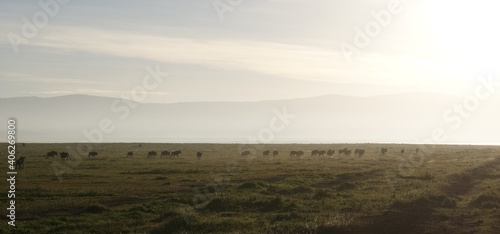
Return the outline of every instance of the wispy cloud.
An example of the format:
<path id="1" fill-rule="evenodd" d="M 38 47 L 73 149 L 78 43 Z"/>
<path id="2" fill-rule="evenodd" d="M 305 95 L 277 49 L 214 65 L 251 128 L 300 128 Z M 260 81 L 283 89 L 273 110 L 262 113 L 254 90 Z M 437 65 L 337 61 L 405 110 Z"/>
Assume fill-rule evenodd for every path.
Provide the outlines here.
<path id="1" fill-rule="evenodd" d="M 91 53 L 111 55 L 123 57 L 140 58 L 162 62 L 192 64 L 218 69 L 231 70 L 240 70 L 281 76 L 289 78 L 317 80 L 330 80 L 338 74 L 341 66 L 345 65 L 341 54 L 333 50 L 304 46 L 256 41 L 236 39 L 199 39 L 138 34 L 129 32 L 82 28 L 72 28 L 61 27 L 52 29 L 50 34 L 41 35 L 29 45 L 47 47 L 65 52 L 81 51 Z M 337 81 L 342 79 L 336 76 Z"/>
<path id="2" fill-rule="evenodd" d="M 134 94 L 134 91 L 110 90 L 86 89 L 77 89 L 75 90 L 63 90 L 41 91 L 25 91 L 25 93 L 34 94 L 56 95 L 80 94 L 96 95 L 103 96 L 107 96 L 118 97 L 123 95 L 127 95 L 129 96 Z M 161 92 L 145 91 L 141 93 L 143 93 L 149 95 L 169 95 L 169 93 L 167 92 Z"/>
<path id="3" fill-rule="evenodd" d="M 0 73 L 3 81 L 15 82 L 24 83 L 34 83 L 57 84 L 68 84 L 81 85 L 85 84 L 90 85 L 111 85 L 112 83 L 110 82 L 90 80 L 71 78 L 65 78 L 47 77 L 35 75 L 27 74 L 15 73 L 7 72 L 5 73 Z"/>

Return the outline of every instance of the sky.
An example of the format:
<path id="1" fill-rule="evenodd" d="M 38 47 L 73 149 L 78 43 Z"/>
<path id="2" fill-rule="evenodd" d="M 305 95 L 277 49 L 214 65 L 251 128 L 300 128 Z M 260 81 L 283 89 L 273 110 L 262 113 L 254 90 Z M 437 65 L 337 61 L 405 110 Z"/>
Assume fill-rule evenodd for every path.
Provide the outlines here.
<path id="1" fill-rule="evenodd" d="M 470 87 L 477 85 L 479 76 L 499 74 L 500 32 L 496 26 L 500 20 L 498 1 L 489 1 L 361 0 L 342 1 L 338 0 L 193 0 L 171 1 L 150 0 L 144 1 L 118 0 L 99 1 L 51 0 L 33 1 L 0 1 L 0 98 L 30 96 L 47 97 L 76 94 L 129 98 L 138 89 L 148 95 L 141 101 L 160 103 L 214 101 L 251 101 L 298 98 L 332 94 L 363 96 L 410 92 L 433 92 L 457 95 L 468 95 Z M 144 90 L 145 77 L 151 76 L 151 70 L 161 73 L 161 82 Z"/>

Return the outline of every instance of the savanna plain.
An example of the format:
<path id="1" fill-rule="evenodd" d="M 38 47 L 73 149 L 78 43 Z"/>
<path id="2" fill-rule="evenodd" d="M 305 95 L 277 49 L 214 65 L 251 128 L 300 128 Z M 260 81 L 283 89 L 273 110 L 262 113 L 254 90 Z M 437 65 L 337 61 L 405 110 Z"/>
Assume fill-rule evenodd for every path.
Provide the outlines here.
<path id="1" fill-rule="evenodd" d="M 16 185 L 16 227 L 7 226 L 8 188 L 7 180 L 3 180 L 1 203 L 4 207 L 0 233 L 500 233 L 500 146 L 376 144 L 271 144 L 267 145 L 110 143 L 94 144 L 92 148 L 99 154 L 90 159 L 84 151 L 81 156 L 68 149 L 77 150 L 77 144 L 34 144 L 17 145 L 17 157 L 26 156 L 24 168 L 18 170 Z M 48 151 L 70 152 L 71 161 L 59 157 L 45 158 Z M 182 150 L 180 157 L 159 157 L 162 150 Z M 312 150 L 336 150 L 333 155 L 311 156 Z M 6 151 L 2 149 L 0 167 L 8 168 Z M 342 149 L 353 150 L 351 155 L 337 153 Z M 302 156 L 290 155 L 292 150 L 305 152 Z M 366 150 L 363 156 L 353 154 L 356 149 Z M 147 157 L 149 151 L 158 151 L 157 157 Z M 241 151 L 249 148 L 250 154 L 243 157 Z M 270 156 L 262 156 L 265 150 L 271 150 Z M 135 152 L 133 157 L 126 157 L 129 151 Z M 382 148 L 389 149 L 385 154 L 380 153 Z M 196 155 L 198 151 L 204 152 L 201 158 Z M 0 144 L 2 148 L 7 149 L 7 144 Z M 279 151 L 274 157 L 272 151 Z"/>

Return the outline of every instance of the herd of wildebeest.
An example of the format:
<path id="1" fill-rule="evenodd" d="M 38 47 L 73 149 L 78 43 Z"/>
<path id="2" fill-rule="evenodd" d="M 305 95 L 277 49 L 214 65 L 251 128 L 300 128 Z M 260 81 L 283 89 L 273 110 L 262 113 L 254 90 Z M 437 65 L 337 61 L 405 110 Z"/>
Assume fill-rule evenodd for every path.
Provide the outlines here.
<path id="1" fill-rule="evenodd" d="M 340 155 L 348 156 L 352 154 L 352 150 L 345 148 L 336 151 L 331 149 L 325 150 L 320 150 L 316 149 L 311 151 L 311 157 L 318 156 L 318 157 L 329 156 L 329 157 L 334 156 L 336 152 Z M 160 158 L 179 158 L 182 154 L 182 150 L 174 150 L 172 151 L 166 150 L 160 152 Z M 45 155 L 45 159 L 52 158 L 59 155 L 62 159 L 71 160 L 70 154 L 67 152 L 50 151 Z M 266 150 L 262 152 L 262 157 L 268 157 L 271 155 L 275 157 L 279 155 L 279 150 Z M 289 152 L 289 156 L 301 157 L 306 153 L 302 150 L 292 150 Z M 24 167 L 24 163 L 25 157 L 22 157 L 16 161 L 15 169 Z M 353 154 L 362 157 L 365 153 L 365 149 L 355 149 Z M 158 155 L 157 151 L 150 151 L 145 155 L 149 158 L 154 158 Z M 94 158 L 98 156 L 98 154 L 96 151 L 92 151 L 87 153 L 89 158 Z M 241 153 L 241 157 L 247 157 L 252 155 L 251 151 L 246 150 Z M 196 156 L 199 159 L 201 159 L 203 155 L 203 151 L 197 151 Z M 126 157 L 133 157 L 135 152 L 130 151 L 126 153 Z M 387 154 L 388 149 L 386 148 L 381 148 L 381 155 Z M 400 153 L 403 154 L 405 153 L 405 149 L 401 149 Z M 415 151 L 416 154 L 420 153 L 418 147 Z"/>
<path id="2" fill-rule="evenodd" d="M 312 157 L 316 156 L 320 157 L 327 156 L 333 156 L 337 152 L 338 155 L 343 155 L 347 156 L 351 155 L 353 151 L 350 149 L 344 148 L 336 151 L 331 149 L 325 150 L 316 149 L 311 151 L 310 155 Z M 167 150 L 163 150 L 158 154 L 158 151 L 148 151 L 146 155 L 147 158 L 154 158 L 158 155 L 162 158 L 179 158 L 182 154 L 182 150 L 175 150 L 171 151 Z M 70 154 L 66 152 L 49 151 L 45 156 L 46 159 L 53 158 L 58 155 L 63 159 L 71 160 Z M 275 157 L 279 155 L 279 150 L 266 150 L 262 152 L 262 156 L 265 157 L 273 156 Z M 292 150 L 289 152 L 289 156 L 295 156 L 299 157 L 305 155 L 305 152 L 302 150 Z M 366 153 L 365 149 L 355 149 L 353 154 L 361 157 Z M 251 151 L 247 150 L 241 152 L 241 157 L 247 157 L 252 155 Z M 94 158 L 99 155 L 95 150 L 88 153 L 88 158 Z M 195 156 L 199 159 L 201 159 L 203 155 L 203 151 L 198 151 Z M 130 151 L 126 153 L 126 157 L 134 157 L 134 151 Z M 381 155 L 388 153 L 388 148 L 381 148 Z M 405 152 L 404 148 L 399 152 L 402 154 L 406 153 Z M 419 150 L 418 148 L 414 151 L 418 154 Z"/>

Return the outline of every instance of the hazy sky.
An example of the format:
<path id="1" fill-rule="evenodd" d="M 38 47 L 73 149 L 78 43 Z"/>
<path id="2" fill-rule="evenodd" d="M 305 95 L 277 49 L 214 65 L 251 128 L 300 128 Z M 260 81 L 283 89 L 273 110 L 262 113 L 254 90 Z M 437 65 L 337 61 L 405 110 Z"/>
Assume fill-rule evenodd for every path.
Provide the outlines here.
<path id="1" fill-rule="evenodd" d="M 35 96 L 47 97 L 68 94 L 83 94 L 119 97 L 130 93 L 148 73 L 146 67 L 159 67 L 161 71 L 169 74 L 158 87 L 150 91 L 146 102 L 213 101 L 243 101 L 305 97 L 332 93 L 357 96 L 414 91 L 430 91 L 464 95 L 469 94 L 465 90 L 478 82 L 477 76 L 497 72 L 500 56 L 500 34 L 498 28 L 500 3 L 496 1 L 462 1 L 442 0 L 438 1 L 338 0 L 231 0 L 133 1 L 129 0 L 87 1 L 63 1 L 59 4 L 45 7 L 34 1 L 0 1 L 0 97 Z M 41 0 L 52 4 L 56 0 Z"/>

